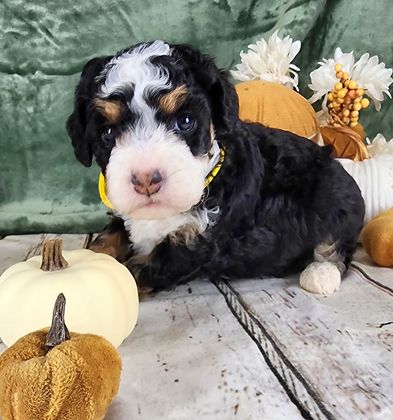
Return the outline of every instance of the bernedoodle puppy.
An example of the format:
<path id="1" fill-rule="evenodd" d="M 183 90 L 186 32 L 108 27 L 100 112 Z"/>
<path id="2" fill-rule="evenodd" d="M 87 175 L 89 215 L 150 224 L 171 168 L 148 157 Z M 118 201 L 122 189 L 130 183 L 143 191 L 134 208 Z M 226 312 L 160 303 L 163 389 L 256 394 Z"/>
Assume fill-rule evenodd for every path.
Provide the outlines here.
<path id="1" fill-rule="evenodd" d="M 156 290 L 167 289 L 198 276 L 240 278 L 280 276 L 303 271 L 300 277 L 300 284 L 309 291 L 327 294 L 337 289 L 355 250 L 364 215 L 364 203 L 356 183 L 332 157 L 330 147 L 322 147 L 291 133 L 239 120 L 237 95 L 225 72 L 217 68 L 212 59 L 185 45 L 172 45 L 160 40 L 132 46 L 112 56 L 91 59 L 85 66 L 75 93 L 74 110 L 66 123 L 78 161 L 89 167 L 94 156 L 106 180 L 106 193 L 113 209 L 113 219 L 92 245 L 91 249 L 109 253 L 126 264 L 135 276 L 139 286 Z"/>

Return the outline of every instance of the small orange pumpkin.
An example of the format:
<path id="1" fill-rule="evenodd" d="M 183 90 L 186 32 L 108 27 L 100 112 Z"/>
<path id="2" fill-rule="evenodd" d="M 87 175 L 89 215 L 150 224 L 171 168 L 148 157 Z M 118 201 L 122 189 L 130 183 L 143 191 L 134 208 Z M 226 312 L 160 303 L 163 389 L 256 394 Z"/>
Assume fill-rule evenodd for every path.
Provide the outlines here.
<path id="1" fill-rule="evenodd" d="M 322 126 L 320 129 L 324 144 L 333 146 L 333 156 L 336 158 L 344 158 L 351 159 L 355 161 L 361 161 L 370 158 L 366 145 L 364 143 L 364 132 L 360 124 L 357 124 L 357 126 L 352 128 L 347 126 L 336 127 L 328 126 Z"/>
<path id="2" fill-rule="evenodd" d="M 361 236 L 362 244 L 366 251 L 376 264 L 385 267 L 393 267 L 393 207 L 372 219 L 363 229 Z"/>

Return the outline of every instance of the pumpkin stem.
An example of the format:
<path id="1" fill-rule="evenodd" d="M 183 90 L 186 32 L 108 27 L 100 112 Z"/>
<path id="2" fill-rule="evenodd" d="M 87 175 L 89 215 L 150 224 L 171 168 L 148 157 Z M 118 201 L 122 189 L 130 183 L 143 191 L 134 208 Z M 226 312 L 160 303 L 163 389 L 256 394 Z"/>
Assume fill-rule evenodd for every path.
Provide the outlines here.
<path id="1" fill-rule="evenodd" d="M 46 241 L 43 246 L 42 257 L 41 270 L 46 271 L 55 271 L 63 269 L 68 267 L 68 262 L 64 258 L 62 254 L 62 240 L 58 238 Z"/>
<path id="2" fill-rule="evenodd" d="M 48 332 L 45 345 L 46 345 L 48 351 L 65 341 L 70 340 L 70 335 L 64 319 L 65 309 L 66 300 L 64 294 L 60 293 L 57 298 L 54 307 L 51 326 Z"/>

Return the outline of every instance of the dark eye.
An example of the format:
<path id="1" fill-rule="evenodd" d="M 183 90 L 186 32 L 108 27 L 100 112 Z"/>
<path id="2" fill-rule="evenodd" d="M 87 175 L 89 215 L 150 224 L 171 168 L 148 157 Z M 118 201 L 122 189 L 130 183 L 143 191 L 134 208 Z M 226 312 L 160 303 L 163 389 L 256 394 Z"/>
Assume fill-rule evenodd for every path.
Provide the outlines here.
<path id="1" fill-rule="evenodd" d="M 196 124 L 196 122 L 191 116 L 187 114 L 184 114 L 176 118 L 175 125 L 175 130 L 176 130 L 184 132 L 188 132 L 195 128 Z"/>
<path id="2" fill-rule="evenodd" d="M 115 136 L 116 137 L 113 129 L 112 128 L 108 128 L 102 133 L 101 138 L 104 144 L 110 146 L 114 145 L 115 140 Z"/>

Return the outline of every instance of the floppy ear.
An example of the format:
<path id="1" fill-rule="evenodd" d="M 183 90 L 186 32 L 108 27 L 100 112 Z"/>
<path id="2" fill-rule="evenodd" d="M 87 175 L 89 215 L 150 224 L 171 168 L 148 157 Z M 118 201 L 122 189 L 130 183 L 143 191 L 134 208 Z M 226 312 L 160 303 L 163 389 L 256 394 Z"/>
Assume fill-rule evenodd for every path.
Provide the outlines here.
<path id="1" fill-rule="evenodd" d="M 232 131 L 236 123 L 239 119 L 239 111 L 238 98 L 234 86 L 229 80 L 229 73 L 224 70 L 218 69 L 212 58 L 199 52 L 187 45 L 174 45 L 174 56 L 179 56 L 189 67 L 198 84 L 207 91 L 211 107 L 212 113 L 213 124 L 216 130 Z"/>
<path id="2" fill-rule="evenodd" d="M 76 158 L 85 166 L 91 166 L 92 160 L 92 137 L 93 133 L 89 133 L 88 125 L 95 95 L 97 92 L 97 84 L 95 80 L 111 57 L 99 57 L 91 59 L 84 67 L 79 82 L 75 91 L 74 100 L 74 110 L 67 120 L 66 125 L 67 131 L 72 141 Z"/>

